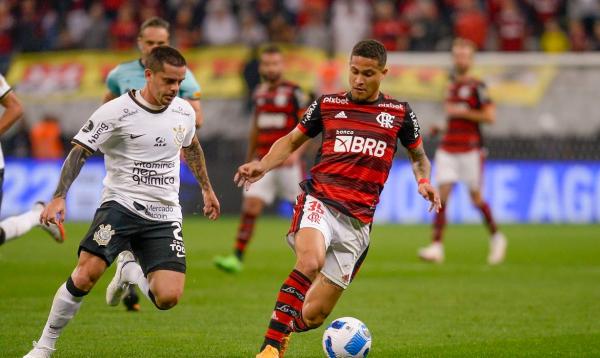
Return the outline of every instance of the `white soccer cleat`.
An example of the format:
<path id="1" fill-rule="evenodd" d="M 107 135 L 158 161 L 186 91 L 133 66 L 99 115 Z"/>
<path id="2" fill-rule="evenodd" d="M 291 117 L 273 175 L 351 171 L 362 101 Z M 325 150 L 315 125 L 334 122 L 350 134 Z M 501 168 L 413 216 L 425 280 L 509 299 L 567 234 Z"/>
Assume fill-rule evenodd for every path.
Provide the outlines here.
<path id="1" fill-rule="evenodd" d="M 117 258 L 117 263 L 115 275 L 109 284 L 106 290 L 106 301 L 108 305 L 113 306 L 118 305 L 124 293 L 126 293 L 130 283 L 125 281 L 122 274 L 123 267 L 128 263 L 132 262 L 136 262 L 134 255 L 129 251 L 125 250 L 120 253 Z"/>
<path id="2" fill-rule="evenodd" d="M 46 224 L 40 223 L 40 228 L 49 233 L 54 240 L 58 243 L 63 243 L 66 239 L 66 234 L 62 223 L 56 224 L 52 223 Z M 32 208 L 32 211 L 41 213 L 45 207 L 45 203 L 41 201 L 36 202 Z"/>
<path id="3" fill-rule="evenodd" d="M 443 244 L 439 242 L 433 242 L 429 246 L 419 249 L 418 254 L 419 258 L 425 261 L 438 263 L 442 263 L 444 260 L 444 251 Z"/>
<path id="4" fill-rule="evenodd" d="M 34 340 L 33 345 L 33 349 L 26 354 L 23 358 L 50 358 L 53 353 L 55 349 L 39 345 Z"/>
<path id="5" fill-rule="evenodd" d="M 496 265 L 501 263 L 504 261 L 506 253 L 507 241 L 505 237 L 502 233 L 498 231 L 491 237 L 490 242 L 490 250 L 488 258 L 488 264 L 492 265 Z"/>

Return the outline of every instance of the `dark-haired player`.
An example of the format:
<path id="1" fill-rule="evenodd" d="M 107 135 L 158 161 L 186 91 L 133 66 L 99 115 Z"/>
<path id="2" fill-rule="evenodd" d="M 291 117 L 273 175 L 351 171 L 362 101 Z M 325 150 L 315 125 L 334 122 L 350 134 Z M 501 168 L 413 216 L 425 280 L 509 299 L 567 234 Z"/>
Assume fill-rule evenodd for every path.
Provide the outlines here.
<path id="1" fill-rule="evenodd" d="M 107 171 L 101 204 L 88 231 L 79 248 L 79 259 L 74 271 L 56 292 L 46 325 L 39 340 L 25 357 L 50 357 L 61 331 L 77 312 L 83 300 L 110 264 L 117 258 L 116 274 L 108 286 L 106 297 L 108 305 L 117 305 L 124 289 L 133 284 L 161 310 L 169 309 L 176 305 L 183 292 L 186 266 L 186 256 L 182 234 L 182 215 L 178 197 L 179 185 L 180 155 L 181 150 L 188 165 L 201 187 L 204 201 L 204 214 L 213 220 L 219 216 L 220 207 L 209 181 L 202 149 L 195 133 L 195 112 L 188 102 L 176 96 L 185 77 L 187 63 L 178 51 L 163 45 L 152 50 L 146 64 L 146 85 L 139 91 L 133 90 L 103 105 L 95 111 L 73 140 L 74 146 L 65 161 L 53 200 L 48 204 L 41 216 L 43 223 L 62 221 L 65 215 L 65 200 L 67 192 L 88 157 L 98 149 L 103 152 Z M 139 260 L 139 265 L 134 258 L 133 252 Z"/>
<path id="2" fill-rule="evenodd" d="M 259 160 L 266 155 L 272 144 L 295 128 L 299 119 L 300 111 L 305 108 L 306 97 L 298 85 L 283 79 L 283 72 L 284 68 L 283 55 L 278 47 L 272 45 L 266 47 L 261 51 L 259 69 L 263 81 L 254 92 L 253 99 L 255 111 L 250 135 L 246 161 Z M 271 204 L 277 198 L 293 202 L 300 193 L 298 183 L 304 179 L 301 158 L 301 149 L 292 155 L 280 166 L 270 171 L 259 181 L 243 192 L 242 211 L 233 254 L 229 256 L 219 256 L 214 259 L 217 267 L 227 272 L 234 273 L 240 272 L 243 268 L 242 261 L 247 246 L 252 237 L 255 222 L 265 206 Z"/>
<path id="3" fill-rule="evenodd" d="M 504 259 L 507 244 L 504 236 L 498 229 L 488 204 L 483 200 L 481 192 L 483 158 L 481 124 L 491 124 L 495 122 L 495 107 L 488 95 L 485 83 L 471 76 L 470 71 L 472 66 L 475 49 L 475 45 L 467 40 L 458 38 L 453 44 L 452 51 L 454 66 L 453 78 L 448 93 L 445 108 L 448 120 L 446 132 L 442 140 L 441 146 L 437 149 L 435 157 L 436 173 L 436 183 L 439 187 L 442 209 L 436 214 L 433 225 L 433 242 L 428 246 L 419 250 L 419 257 L 424 260 L 438 263 L 444 261 L 444 253 L 442 241 L 443 233 L 446 223 L 446 215 L 445 210 L 447 201 L 455 183 L 460 181 L 468 186 L 472 203 L 480 210 L 491 235 L 488 263 L 492 265 L 501 263 Z M 438 129 L 434 126 L 434 132 Z"/>
<path id="4" fill-rule="evenodd" d="M 380 84 L 387 72 L 386 63 L 387 54 L 383 44 L 373 40 L 364 40 L 355 45 L 351 54 L 349 66 L 350 91 L 344 93 L 323 95 L 309 106 L 300 123 L 294 130 L 274 143 L 267 155 L 257 162 L 248 163 L 239 167 L 234 179 L 238 185 L 246 186 L 261 179 L 267 172 L 284 162 L 298 148 L 309 139 L 320 135 L 322 142 L 316 163 L 311 170 L 311 178 L 301 183 L 303 192 L 297 199 L 294 215 L 287 238 L 297 257 L 294 269 L 281 286 L 261 350 L 257 357 L 281 357 L 285 351 L 290 333 L 305 331 L 320 327 L 356 274 L 368 251 L 370 230 L 375 208 L 392 164 L 398 141 L 407 149 L 418 185 L 418 192 L 431 203 L 431 210 L 439 210 L 440 204 L 437 192 L 429 183 L 430 163 L 423 149 L 417 118 L 408 104 L 389 97 L 379 91 Z"/>

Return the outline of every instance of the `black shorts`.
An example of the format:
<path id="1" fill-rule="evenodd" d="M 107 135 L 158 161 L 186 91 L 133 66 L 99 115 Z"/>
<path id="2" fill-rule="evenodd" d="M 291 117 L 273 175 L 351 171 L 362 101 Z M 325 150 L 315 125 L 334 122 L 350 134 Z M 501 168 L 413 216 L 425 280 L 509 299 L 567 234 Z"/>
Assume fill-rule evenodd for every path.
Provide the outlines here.
<path id="1" fill-rule="evenodd" d="M 102 204 L 96 211 L 93 221 L 88 232 L 80 244 L 79 253 L 84 250 L 105 260 L 109 266 L 122 250 L 132 250 L 138 260 L 145 275 L 155 270 L 167 270 L 185 273 L 186 269 L 185 251 L 180 222 L 172 222 L 154 221 L 143 218 L 133 213 L 115 201 L 110 201 Z"/>

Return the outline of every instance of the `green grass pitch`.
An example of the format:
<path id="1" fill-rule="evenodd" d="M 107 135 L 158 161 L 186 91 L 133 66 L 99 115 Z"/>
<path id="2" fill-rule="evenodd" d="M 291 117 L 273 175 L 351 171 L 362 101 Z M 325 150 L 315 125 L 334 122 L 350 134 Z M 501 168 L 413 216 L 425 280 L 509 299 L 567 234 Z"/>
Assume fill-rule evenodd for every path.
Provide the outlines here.
<path id="1" fill-rule="evenodd" d="M 600 356 L 600 226 L 572 226 L 512 225 L 502 227 L 509 240 L 508 261 L 497 268 L 485 265 L 487 250 L 487 234 L 482 226 L 450 226 L 447 231 L 446 264 L 434 265 L 418 262 L 416 250 L 429 241 L 430 229 L 426 226 L 381 225 L 374 227 L 370 252 L 360 273 L 343 297 L 327 322 L 339 316 L 354 316 L 364 321 L 373 333 L 372 357 L 497 357 Z M 238 218 L 230 217 L 212 223 L 203 219 L 191 218 L 184 220 L 184 235 L 188 260 L 188 271 L 184 297 L 177 307 L 169 311 L 158 311 L 144 299 L 140 313 L 126 313 L 123 307 L 108 307 L 104 302 L 104 291 L 115 269 L 110 269 L 86 299 L 79 313 L 64 331 L 57 345 L 56 357 L 253 357 L 262 341 L 278 288 L 294 264 L 293 254 L 283 239 L 288 226 L 288 220 L 269 218 L 261 219 L 248 252 L 245 272 L 236 276 L 224 274 L 213 267 L 212 256 L 230 252 Z M 30 349 L 32 340 L 37 339 L 45 322 L 52 298 L 58 286 L 67 278 L 76 262 L 75 252 L 78 242 L 87 229 L 87 224 L 67 224 L 68 242 L 57 246 L 37 228 L 24 237 L 0 247 L 0 357 L 20 357 Z M 322 357 L 322 328 L 293 336 L 287 357 Z"/>

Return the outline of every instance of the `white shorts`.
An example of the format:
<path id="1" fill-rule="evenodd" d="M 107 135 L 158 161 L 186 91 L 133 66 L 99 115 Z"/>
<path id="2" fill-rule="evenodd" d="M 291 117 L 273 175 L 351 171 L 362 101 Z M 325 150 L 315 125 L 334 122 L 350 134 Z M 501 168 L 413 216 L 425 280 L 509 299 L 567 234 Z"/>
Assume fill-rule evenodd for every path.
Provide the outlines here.
<path id="1" fill-rule="evenodd" d="M 481 186 L 482 167 L 483 161 L 483 155 L 481 151 L 477 149 L 462 153 L 451 153 L 439 148 L 435 155 L 435 161 L 436 171 L 435 178 L 437 185 L 459 182 L 465 183 L 470 190 L 478 190 Z"/>
<path id="2" fill-rule="evenodd" d="M 358 271 L 367 253 L 370 241 L 370 224 L 363 223 L 332 208 L 328 207 L 319 200 L 307 194 L 301 194 L 296 203 L 291 227 L 287 237 L 288 244 L 293 248 L 295 247 L 295 233 L 302 228 L 315 228 L 323 234 L 326 249 L 325 262 L 321 270 L 322 274 L 342 288 L 346 289 Z"/>
<path id="3" fill-rule="evenodd" d="M 251 184 L 248 190 L 243 191 L 243 197 L 255 197 L 261 199 L 265 204 L 269 205 L 273 203 L 276 197 L 290 202 L 294 202 L 296 198 L 301 192 L 299 184 L 304 178 L 302 164 L 303 163 L 299 162 L 290 166 L 281 166 L 266 173 L 265 176 L 258 181 Z"/>

